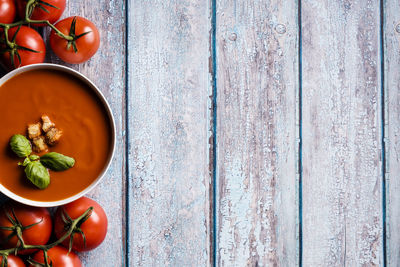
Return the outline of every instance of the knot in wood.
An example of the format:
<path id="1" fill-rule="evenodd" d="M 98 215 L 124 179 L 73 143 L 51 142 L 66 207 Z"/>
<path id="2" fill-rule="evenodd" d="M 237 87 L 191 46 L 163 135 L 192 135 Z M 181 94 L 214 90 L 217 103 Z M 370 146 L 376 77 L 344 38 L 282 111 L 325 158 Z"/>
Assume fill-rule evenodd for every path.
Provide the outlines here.
<path id="1" fill-rule="evenodd" d="M 275 31 L 280 34 L 282 34 L 286 33 L 286 26 L 282 24 L 277 24 L 275 27 Z"/>
<path id="2" fill-rule="evenodd" d="M 229 37 L 229 40 L 234 41 L 236 41 L 237 37 L 237 34 L 235 33 L 231 33 Z"/>

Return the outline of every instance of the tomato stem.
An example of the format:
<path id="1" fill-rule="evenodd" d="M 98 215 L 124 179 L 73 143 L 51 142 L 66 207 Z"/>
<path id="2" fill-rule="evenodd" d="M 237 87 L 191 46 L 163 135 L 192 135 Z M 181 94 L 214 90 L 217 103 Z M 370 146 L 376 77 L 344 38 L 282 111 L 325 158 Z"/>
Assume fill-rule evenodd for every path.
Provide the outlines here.
<path id="1" fill-rule="evenodd" d="M 17 228 L 16 226 L 16 234 L 18 239 L 20 243 L 20 247 L 24 247 L 25 245 L 22 235 L 22 227 L 18 226 Z"/>
<path id="2" fill-rule="evenodd" d="M 40 0 L 28 0 L 25 10 L 25 17 L 24 19 L 10 24 L 0 23 L 0 27 L 3 28 L 5 40 L 4 41 L 6 48 L 1 49 L 1 53 L 7 52 L 10 54 L 11 64 L 15 69 L 16 66 L 15 61 L 15 55 L 19 63 L 17 64 L 21 64 L 21 59 L 20 55 L 18 51 L 20 49 L 27 50 L 33 52 L 37 52 L 39 51 L 30 50 L 27 48 L 16 45 L 15 39 L 18 33 L 18 29 L 10 41 L 9 36 L 9 29 L 16 27 L 21 27 L 22 25 L 37 24 L 45 24 L 51 28 L 59 37 L 64 39 L 68 41 L 68 44 L 72 44 L 76 53 L 77 51 L 75 44 L 75 41 L 79 38 L 86 34 L 86 33 L 77 36 L 69 34 L 67 35 L 63 33 L 54 25 L 47 20 L 33 20 L 30 18 L 37 3 L 40 4 Z M 57 7 L 50 5 L 55 8 Z"/>
<path id="3" fill-rule="evenodd" d="M 5 27 L 4 28 L 4 33 L 7 46 L 12 49 L 14 47 L 14 43 L 10 42 L 8 37 L 8 33 L 9 27 L 7 26 Z"/>
<path id="4" fill-rule="evenodd" d="M 22 237 L 22 228 L 20 227 L 16 227 L 17 231 L 17 233 L 16 234 L 21 244 L 17 247 L 8 249 L 0 250 L 0 255 L 5 255 L 14 254 L 18 252 L 19 250 L 36 249 L 42 250 L 46 255 L 48 250 L 58 245 L 59 245 L 71 235 L 85 220 L 87 220 L 88 216 L 90 216 L 94 208 L 90 206 L 83 214 L 77 218 L 72 220 L 71 224 L 67 231 L 61 238 L 57 240 L 52 243 L 45 245 L 33 245 L 25 244 Z"/>
<path id="5" fill-rule="evenodd" d="M 43 254 L 45 265 L 45 267 L 50 267 L 48 257 L 47 250 L 43 250 Z"/>
<path id="6" fill-rule="evenodd" d="M 31 10 L 33 9 L 33 5 L 38 1 L 36 0 L 29 0 L 26 5 L 25 12 L 25 17 L 24 19 L 10 24 L 0 23 L 0 28 L 1 26 L 4 30 L 6 38 L 6 42 L 8 47 L 13 48 L 11 47 L 13 43 L 9 41 L 7 33 L 8 29 L 18 26 L 30 24 L 45 24 L 55 31 L 58 36 L 67 40 L 68 41 L 73 41 L 75 37 L 67 35 L 64 34 L 51 23 L 47 20 L 33 20 L 30 18 L 32 13 Z"/>
<path id="7" fill-rule="evenodd" d="M 63 34 L 60 30 L 59 30 L 52 24 L 47 20 L 31 20 L 29 17 L 27 20 L 28 23 L 38 24 L 41 23 L 45 23 L 52 29 L 56 32 L 56 34 L 62 38 L 67 39 L 65 40 L 72 41 L 74 38 L 71 36 Z"/>

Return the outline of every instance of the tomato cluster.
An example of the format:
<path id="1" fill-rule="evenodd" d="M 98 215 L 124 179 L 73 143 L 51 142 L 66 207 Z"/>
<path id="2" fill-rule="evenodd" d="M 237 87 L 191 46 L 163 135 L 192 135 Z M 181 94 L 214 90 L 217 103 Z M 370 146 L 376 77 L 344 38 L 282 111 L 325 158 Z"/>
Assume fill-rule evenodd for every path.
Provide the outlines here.
<path id="1" fill-rule="evenodd" d="M 90 21 L 80 16 L 69 17 L 62 20 L 58 21 L 66 7 L 66 0 L 0 0 L 0 61 L 7 70 L 31 64 L 44 62 L 46 51 L 46 46 L 42 37 L 36 30 L 39 27 L 43 27 L 47 26 L 51 28 L 49 39 L 49 43 L 52 50 L 59 58 L 68 63 L 82 63 L 88 60 L 97 52 L 100 42 L 100 37 L 97 27 Z"/>
<path id="2" fill-rule="evenodd" d="M 7 267 L 16 267 L 25 266 L 24 260 L 31 266 L 43 265 L 47 258 L 47 264 L 56 267 L 70 266 L 71 267 L 78 267 L 82 266 L 81 262 L 77 254 L 72 251 L 78 252 L 91 250 L 99 246 L 105 238 L 107 231 L 108 222 L 107 217 L 102 207 L 96 201 L 83 197 L 73 202 L 59 207 L 58 206 L 53 219 L 50 213 L 46 208 L 32 207 L 14 202 L 8 202 L 3 205 L 0 210 L 0 267 L 7 260 Z M 73 226 L 73 222 L 86 213 L 85 218 Z"/>

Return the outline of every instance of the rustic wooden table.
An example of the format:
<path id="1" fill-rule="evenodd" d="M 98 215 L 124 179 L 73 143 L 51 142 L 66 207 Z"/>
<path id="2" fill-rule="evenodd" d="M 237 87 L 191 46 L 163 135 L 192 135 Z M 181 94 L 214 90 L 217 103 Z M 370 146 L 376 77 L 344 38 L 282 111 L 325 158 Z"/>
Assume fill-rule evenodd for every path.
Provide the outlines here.
<path id="1" fill-rule="evenodd" d="M 400 107 L 400 2 L 393 0 L 300 0 L 175 0 L 111 0 L 81 1 L 69 0 L 65 16 L 80 15 L 90 18 L 100 27 L 101 48 L 93 59 L 83 65 L 70 65 L 97 83 L 111 104 L 117 124 L 117 151 L 110 170 L 104 180 L 90 195 L 104 206 L 109 217 L 109 230 L 107 238 L 100 248 L 82 255 L 86 266 L 383 266 L 400 266 Z M 52 54 L 46 61 L 63 64 Z"/>

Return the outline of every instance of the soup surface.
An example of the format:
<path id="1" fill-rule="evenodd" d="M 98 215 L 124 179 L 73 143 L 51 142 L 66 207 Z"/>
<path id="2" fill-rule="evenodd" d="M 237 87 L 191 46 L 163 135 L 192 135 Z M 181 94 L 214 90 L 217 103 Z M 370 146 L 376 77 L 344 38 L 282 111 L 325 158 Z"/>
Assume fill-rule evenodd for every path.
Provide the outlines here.
<path id="1" fill-rule="evenodd" d="M 103 170 L 108 159 L 111 148 L 111 126 L 106 112 L 96 94 L 82 82 L 70 74 L 55 70 L 44 69 L 24 72 L 6 81 L 0 88 L 0 183 L 15 194 L 31 200 L 40 201 L 58 201 L 69 197 L 83 190 L 91 184 Z M 63 134 L 58 144 L 49 148 L 49 152 L 53 151 L 75 158 L 75 166 L 67 171 L 58 172 L 50 171 L 51 182 L 47 188 L 42 190 L 37 188 L 26 178 L 22 167 L 18 166 L 17 163 L 24 160 L 15 156 L 9 145 L 9 140 L 13 134 L 26 134 L 28 124 L 38 122 L 43 114 L 48 115 L 58 128 L 62 130 Z"/>

